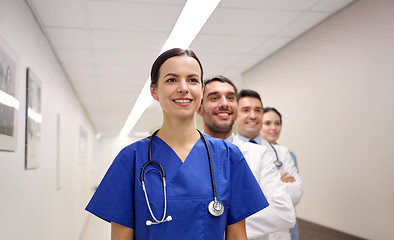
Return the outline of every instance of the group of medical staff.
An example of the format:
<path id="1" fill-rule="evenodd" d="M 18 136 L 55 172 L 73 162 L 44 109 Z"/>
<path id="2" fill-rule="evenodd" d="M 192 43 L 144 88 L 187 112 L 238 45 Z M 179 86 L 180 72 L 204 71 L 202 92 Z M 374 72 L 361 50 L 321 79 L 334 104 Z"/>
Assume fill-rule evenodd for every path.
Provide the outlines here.
<path id="1" fill-rule="evenodd" d="M 203 81 L 203 67 L 195 53 L 189 49 L 174 48 L 162 53 L 154 62 L 151 69 L 151 81 L 150 90 L 152 97 L 160 103 L 163 115 L 163 122 L 160 128 L 149 137 L 130 144 L 121 150 L 112 163 L 87 206 L 86 210 L 111 223 L 111 240 L 132 239 L 290 239 L 290 230 L 296 223 L 294 206 L 298 203 L 302 195 L 302 183 L 292 158 L 288 149 L 276 143 L 282 123 L 280 113 L 280 125 L 270 114 L 266 125 L 264 109 L 259 94 L 251 90 L 243 90 L 238 93 L 236 86 L 228 79 L 223 76 L 214 76 Z M 195 112 L 202 116 L 204 126 L 203 133 L 195 128 Z M 233 134 L 233 123 L 237 123 L 238 135 Z"/>

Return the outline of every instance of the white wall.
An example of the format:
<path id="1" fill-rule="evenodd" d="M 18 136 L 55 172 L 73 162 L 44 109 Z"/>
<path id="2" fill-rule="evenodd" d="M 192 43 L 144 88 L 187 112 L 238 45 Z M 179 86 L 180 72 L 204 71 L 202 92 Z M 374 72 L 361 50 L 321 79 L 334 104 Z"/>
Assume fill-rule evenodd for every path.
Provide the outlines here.
<path id="1" fill-rule="evenodd" d="M 91 195 L 94 178 L 92 168 L 94 154 L 97 144 L 94 131 L 68 81 L 26 4 L 24 0 L 0 0 L 0 34 L 8 43 L 19 57 L 18 96 L 21 104 L 18 116 L 17 150 L 13 152 L 6 152 L 0 151 L 0 239 L 12 239 L 67 240 L 78 239 L 83 228 L 87 215 L 84 209 Z M 26 70 L 27 66 L 31 68 L 41 81 L 42 93 L 42 108 L 43 122 L 41 128 L 41 155 L 39 168 L 34 170 L 24 170 L 24 144 L 25 112 Z M 60 114 L 61 121 L 60 134 L 60 155 L 62 175 L 62 188 L 57 190 L 56 158 L 57 154 L 56 147 L 57 132 L 56 124 L 57 114 Z M 79 131 L 81 125 L 88 132 L 88 156 L 85 164 L 79 164 Z"/>
<path id="2" fill-rule="evenodd" d="M 394 215 L 394 149 L 393 145 L 394 129 L 394 8 L 394 1 L 367 1 L 359 0 L 301 37 L 268 59 L 246 72 L 243 77 L 243 87 L 258 90 L 262 97 L 264 105 L 277 107 L 282 113 L 284 124 L 280 143 L 292 149 L 297 155 L 304 184 L 304 195 L 297 209 L 299 217 L 368 239 L 394 239 L 393 219 Z"/>
<path id="3" fill-rule="evenodd" d="M 112 163 L 115 158 L 122 149 L 128 145 L 140 139 L 136 138 L 122 137 L 116 136 L 114 137 L 104 137 L 100 140 L 99 145 L 98 154 L 99 156 L 97 160 L 101 162 L 96 166 L 95 171 L 95 179 L 94 181 L 97 186 L 101 181 L 109 167 Z"/>

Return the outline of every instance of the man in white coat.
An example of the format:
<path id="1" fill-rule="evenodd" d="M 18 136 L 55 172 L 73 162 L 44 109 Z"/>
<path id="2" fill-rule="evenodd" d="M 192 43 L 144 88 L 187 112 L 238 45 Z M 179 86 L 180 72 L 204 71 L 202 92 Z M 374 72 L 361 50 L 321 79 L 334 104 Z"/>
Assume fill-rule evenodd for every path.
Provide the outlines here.
<path id="1" fill-rule="evenodd" d="M 248 239 L 260 240 L 264 239 L 268 239 L 268 234 L 283 229 L 291 228 L 295 223 L 295 211 L 285 184 L 280 179 L 280 173 L 272 163 L 272 159 L 268 153 L 268 148 L 257 144 L 249 143 L 244 143 L 236 139 L 232 132 L 233 125 L 237 115 L 237 103 L 236 99 L 237 93 L 237 89 L 233 83 L 228 79 L 222 76 L 216 76 L 209 79 L 205 80 L 204 92 L 201 105 L 197 112 L 203 117 L 204 127 L 204 132 L 209 135 L 214 137 L 221 138 L 233 143 L 239 147 L 261 187 L 269 203 L 268 207 L 251 216 L 246 219 L 246 228 Z"/>
<path id="2" fill-rule="evenodd" d="M 235 137 L 239 142 L 254 142 L 268 149 L 268 155 L 272 158 L 271 162 L 275 164 L 277 168 L 281 173 L 281 179 L 286 185 L 292 200 L 294 206 L 298 204 L 303 193 L 302 186 L 302 182 L 289 150 L 285 147 L 277 144 L 273 145 L 259 135 L 263 122 L 263 105 L 259 94 L 252 90 L 243 90 L 238 93 L 237 98 L 238 107 L 236 112 L 238 112 L 236 122 L 238 133 Z M 281 229 L 281 230 L 269 235 L 271 240 L 282 239 L 290 239 L 290 234 L 289 229 Z"/>

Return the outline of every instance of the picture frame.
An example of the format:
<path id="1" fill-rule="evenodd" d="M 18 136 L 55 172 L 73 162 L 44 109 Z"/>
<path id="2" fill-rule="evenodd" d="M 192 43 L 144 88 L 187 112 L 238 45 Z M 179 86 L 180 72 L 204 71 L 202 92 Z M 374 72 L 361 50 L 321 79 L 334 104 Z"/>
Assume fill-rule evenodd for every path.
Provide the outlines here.
<path id="1" fill-rule="evenodd" d="M 57 114 L 56 121 L 56 190 L 58 191 L 62 189 L 64 180 L 63 181 L 64 176 L 63 171 L 63 165 L 61 157 L 61 115 L 59 114 Z"/>
<path id="2" fill-rule="evenodd" d="M 18 91 L 18 58 L 16 54 L 4 38 L 0 34 L 0 151 L 16 151 L 17 143 L 18 112 L 19 108 Z"/>
<path id="3" fill-rule="evenodd" d="M 39 166 L 40 153 L 41 145 L 41 126 L 42 122 L 41 107 L 41 82 L 31 69 L 27 67 L 26 76 L 26 120 L 25 143 L 25 169 L 37 169 Z"/>
<path id="4" fill-rule="evenodd" d="M 79 164 L 82 165 L 86 163 L 88 155 L 88 135 L 86 130 L 81 126 L 80 125 L 79 134 Z"/>

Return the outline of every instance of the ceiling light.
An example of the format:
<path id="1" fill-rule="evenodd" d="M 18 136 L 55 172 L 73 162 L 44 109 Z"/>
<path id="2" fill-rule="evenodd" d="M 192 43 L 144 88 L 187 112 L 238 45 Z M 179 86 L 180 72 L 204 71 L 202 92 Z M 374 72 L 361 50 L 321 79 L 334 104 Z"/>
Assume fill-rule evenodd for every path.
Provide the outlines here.
<path id="1" fill-rule="evenodd" d="M 217 6 L 221 0 L 188 0 L 185 5 L 171 33 L 163 47 L 160 53 L 172 48 L 176 47 L 185 49 L 188 48 Z M 133 128 L 143 113 L 151 103 L 153 100 L 150 94 L 150 78 L 148 78 L 129 115 L 120 133 L 120 136 L 127 136 Z"/>
<path id="2" fill-rule="evenodd" d="M 148 106 L 150 105 L 153 100 L 153 99 L 150 94 L 150 77 L 146 82 L 131 111 L 120 133 L 120 136 L 124 137 L 128 135 L 139 119 Z"/>
<path id="3" fill-rule="evenodd" d="M 131 135 L 137 138 L 144 138 L 149 136 L 153 133 L 149 132 L 135 132 Z"/>
<path id="4" fill-rule="evenodd" d="M 188 0 L 185 5 L 171 33 L 163 47 L 161 52 L 165 51 L 172 48 L 181 48 L 185 49 L 188 48 L 210 16 L 216 8 L 220 1 L 221 0 Z"/>

